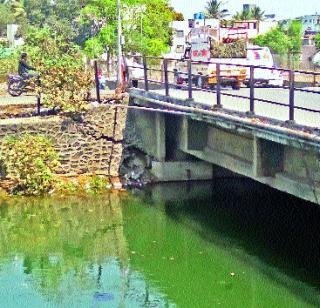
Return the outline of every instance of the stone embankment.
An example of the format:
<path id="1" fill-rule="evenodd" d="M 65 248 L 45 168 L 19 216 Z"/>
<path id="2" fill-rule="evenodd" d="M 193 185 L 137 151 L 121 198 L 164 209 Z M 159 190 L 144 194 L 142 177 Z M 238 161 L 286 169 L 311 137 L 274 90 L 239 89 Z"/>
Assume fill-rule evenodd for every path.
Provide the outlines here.
<path id="1" fill-rule="evenodd" d="M 123 134 L 126 124 L 127 108 L 119 107 L 119 104 L 127 105 L 129 100 L 126 96 L 120 99 L 109 99 L 103 104 L 92 104 L 87 112 L 75 116 L 65 115 L 47 116 L 37 117 L 9 118 L 0 120 L 0 145 L 6 137 L 13 136 L 18 136 L 26 134 L 47 136 L 52 142 L 59 155 L 61 164 L 56 173 L 67 176 L 73 176 L 85 174 L 96 174 L 117 177 L 122 157 L 122 149 Z M 3 110 L 10 110 L 12 104 L 3 107 Z M 19 107 L 16 113 L 19 114 Z"/>

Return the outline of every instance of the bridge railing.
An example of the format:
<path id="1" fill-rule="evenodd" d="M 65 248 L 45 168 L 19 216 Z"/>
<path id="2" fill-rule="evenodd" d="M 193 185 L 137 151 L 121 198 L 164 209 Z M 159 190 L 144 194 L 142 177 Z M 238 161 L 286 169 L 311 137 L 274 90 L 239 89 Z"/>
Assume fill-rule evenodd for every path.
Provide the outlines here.
<path id="1" fill-rule="evenodd" d="M 126 66 L 130 81 L 134 79 L 133 86 L 138 87 L 138 80 L 142 81 L 143 87 L 145 91 L 156 90 L 162 89 L 168 98 L 171 94 L 171 89 L 180 90 L 185 92 L 184 98 L 193 100 L 195 91 L 215 93 L 215 99 L 214 108 L 223 108 L 223 96 L 237 98 L 248 101 L 249 105 L 246 112 L 255 115 L 257 103 L 262 103 L 288 108 L 287 120 L 294 122 L 295 118 L 295 111 L 298 110 L 320 114 L 320 109 L 310 108 L 297 103 L 296 96 L 296 92 L 302 92 L 314 94 L 320 94 L 320 72 L 293 70 L 271 67 L 251 65 L 236 63 L 204 62 L 169 58 L 151 57 L 135 57 L 136 60 Z M 257 96 L 256 89 L 262 87 L 287 89 L 288 93 L 286 99 L 265 98 Z M 236 91 L 245 84 L 249 90 L 246 94 L 240 94 Z M 235 91 L 223 90 L 223 86 L 229 84 Z M 207 74 L 209 66 L 211 69 L 211 73 Z"/>

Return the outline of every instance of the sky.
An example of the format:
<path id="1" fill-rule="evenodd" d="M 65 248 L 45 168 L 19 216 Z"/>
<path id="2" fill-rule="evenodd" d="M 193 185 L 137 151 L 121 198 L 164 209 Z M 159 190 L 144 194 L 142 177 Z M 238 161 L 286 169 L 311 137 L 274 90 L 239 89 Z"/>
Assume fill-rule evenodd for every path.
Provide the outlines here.
<path id="1" fill-rule="evenodd" d="M 307 1 L 299 0 L 258 0 L 254 1 L 250 0 L 243 1 L 235 0 L 225 0 L 226 4 L 225 4 L 224 8 L 229 9 L 229 11 L 232 15 L 236 12 L 242 10 L 242 5 L 245 3 L 258 5 L 266 14 L 276 14 L 276 19 L 280 19 L 296 17 L 300 16 L 305 15 L 313 14 L 317 12 L 320 14 L 320 0 L 305 0 Z M 178 11 L 184 13 L 185 19 L 192 18 L 194 13 L 203 11 L 206 6 L 207 0 L 170 0 L 173 7 Z"/>

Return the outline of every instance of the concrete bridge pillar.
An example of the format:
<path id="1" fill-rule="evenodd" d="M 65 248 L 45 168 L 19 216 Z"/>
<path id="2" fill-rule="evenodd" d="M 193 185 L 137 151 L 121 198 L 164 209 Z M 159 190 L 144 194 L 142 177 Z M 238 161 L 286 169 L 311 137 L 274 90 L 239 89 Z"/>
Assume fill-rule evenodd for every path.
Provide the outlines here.
<path id="1" fill-rule="evenodd" d="M 137 139 L 137 144 L 139 148 L 143 149 L 144 152 L 158 161 L 165 161 L 166 155 L 166 144 L 165 140 L 166 134 L 165 115 L 161 113 L 132 110 L 129 113 L 129 120 L 130 126 L 133 126 L 133 130 L 134 134 L 133 139 Z"/>

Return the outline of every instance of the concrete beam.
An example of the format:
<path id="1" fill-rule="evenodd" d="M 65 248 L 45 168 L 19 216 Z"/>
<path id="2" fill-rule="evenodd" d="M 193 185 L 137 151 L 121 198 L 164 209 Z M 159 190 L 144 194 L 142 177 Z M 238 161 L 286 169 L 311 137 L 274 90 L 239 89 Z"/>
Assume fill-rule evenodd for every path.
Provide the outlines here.
<path id="1" fill-rule="evenodd" d="M 154 182 L 165 182 L 186 181 L 207 180 L 211 180 L 213 177 L 213 166 L 207 162 L 201 161 L 195 162 L 152 162 L 152 168 L 150 172 L 153 178 Z"/>

